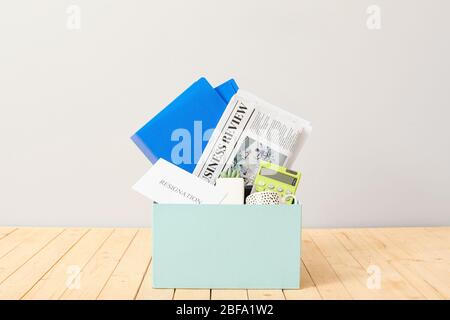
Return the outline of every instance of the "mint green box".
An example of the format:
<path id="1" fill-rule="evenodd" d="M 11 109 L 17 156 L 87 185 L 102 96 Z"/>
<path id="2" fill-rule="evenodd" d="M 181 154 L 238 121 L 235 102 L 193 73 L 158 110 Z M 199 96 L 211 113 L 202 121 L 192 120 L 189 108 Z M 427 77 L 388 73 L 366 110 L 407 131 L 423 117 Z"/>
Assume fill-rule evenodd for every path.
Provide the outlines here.
<path id="1" fill-rule="evenodd" d="M 153 239 L 152 244 L 153 288 L 242 288 L 269 289 L 300 288 L 301 204 L 287 205 L 195 205 L 173 204 L 153 204 Z"/>

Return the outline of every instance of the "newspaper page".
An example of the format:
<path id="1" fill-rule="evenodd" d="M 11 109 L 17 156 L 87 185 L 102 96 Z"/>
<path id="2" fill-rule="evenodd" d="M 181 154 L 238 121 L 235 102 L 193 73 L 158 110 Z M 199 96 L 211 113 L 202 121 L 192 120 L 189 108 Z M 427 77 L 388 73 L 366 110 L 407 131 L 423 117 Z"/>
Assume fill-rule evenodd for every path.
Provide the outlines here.
<path id="1" fill-rule="evenodd" d="M 270 104 L 248 92 L 239 90 L 230 101 L 195 168 L 194 174 L 210 183 L 214 184 L 221 172 L 230 168 L 238 170 L 246 185 L 252 185 L 258 169 L 260 160 L 267 161 L 281 166 L 288 167 L 292 164 L 306 140 L 311 130 L 311 126 L 309 122 L 280 108 Z"/>

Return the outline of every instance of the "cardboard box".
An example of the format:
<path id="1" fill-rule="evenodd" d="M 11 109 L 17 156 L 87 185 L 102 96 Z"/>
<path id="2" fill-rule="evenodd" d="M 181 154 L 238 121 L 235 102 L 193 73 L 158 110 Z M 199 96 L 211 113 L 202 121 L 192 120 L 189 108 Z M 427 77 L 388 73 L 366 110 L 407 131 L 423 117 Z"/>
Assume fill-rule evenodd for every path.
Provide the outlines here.
<path id="1" fill-rule="evenodd" d="M 197 205 L 175 204 L 153 204 L 153 259 L 153 288 L 221 288 L 272 289 L 299 288 L 300 282 L 301 208 L 301 204 L 287 205 Z"/>

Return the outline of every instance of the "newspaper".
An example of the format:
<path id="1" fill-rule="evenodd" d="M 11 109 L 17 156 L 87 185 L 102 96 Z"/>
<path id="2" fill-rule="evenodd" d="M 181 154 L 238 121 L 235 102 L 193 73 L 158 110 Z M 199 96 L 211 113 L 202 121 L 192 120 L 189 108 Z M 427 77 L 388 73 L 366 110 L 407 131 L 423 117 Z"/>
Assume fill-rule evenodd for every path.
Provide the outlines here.
<path id="1" fill-rule="evenodd" d="M 260 160 L 264 160 L 288 168 L 294 161 L 305 142 L 312 129 L 309 122 L 266 102 L 250 93 L 239 90 L 230 101 L 195 168 L 194 174 L 210 183 L 214 184 L 221 172 L 230 168 L 238 170 L 243 178 L 246 186 L 252 185 L 258 169 Z"/>

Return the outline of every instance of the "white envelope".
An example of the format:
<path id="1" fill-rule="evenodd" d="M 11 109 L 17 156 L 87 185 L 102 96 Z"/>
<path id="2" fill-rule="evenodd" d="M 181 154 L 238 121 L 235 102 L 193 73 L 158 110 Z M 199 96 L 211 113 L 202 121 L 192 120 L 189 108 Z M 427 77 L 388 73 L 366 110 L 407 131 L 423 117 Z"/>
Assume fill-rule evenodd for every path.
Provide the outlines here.
<path id="1" fill-rule="evenodd" d="M 149 170 L 133 187 L 133 189 L 145 196 L 158 203 L 165 204 L 220 204 L 226 195 L 225 191 L 195 176 L 163 159 L 159 159 Z"/>

